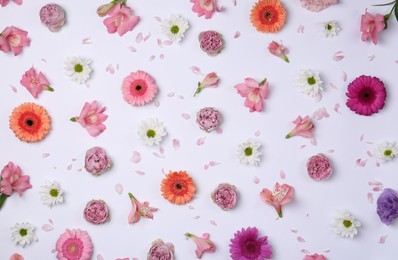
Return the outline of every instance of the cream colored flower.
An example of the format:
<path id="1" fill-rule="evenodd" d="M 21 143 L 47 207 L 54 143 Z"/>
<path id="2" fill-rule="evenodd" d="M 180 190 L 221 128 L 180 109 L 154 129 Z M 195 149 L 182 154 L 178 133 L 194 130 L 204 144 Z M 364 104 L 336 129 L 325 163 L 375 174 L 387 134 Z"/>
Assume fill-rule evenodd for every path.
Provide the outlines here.
<path id="1" fill-rule="evenodd" d="M 261 148 L 261 144 L 253 140 L 249 139 L 248 141 L 243 143 L 239 145 L 238 150 L 238 158 L 241 164 L 252 165 L 253 165 L 257 166 L 261 160 L 261 158 L 260 158 L 262 154 L 259 150 Z"/>
<path id="2" fill-rule="evenodd" d="M 180 42 L 181 40 L 184 36 L 185 31 L 189 28 L 189 24 L 187 20 L 181 16 L 179 15 L 172 15 L 170 19 L 165 19 L 161 25 L 161 30 L 164 35 L 174 42 Z"/>
<path id="3" fill-rule="evenodd" d="M 19 245 L 23 247 L 34 242 L 38 241 L 38 240 L 34 233 L 35 227 L 30 224 L 31 223 L 24 222 L 22 223 L 16 223 L 14 227 L 11 228 L 11 240 L 17 245 Z"/>
<path id="4" fill-rule="evenodd" d="M 47 181 L 46 185 L 42 186 L 40 192 L 41 199 L 43 203 L 44 204 L 50 207 L 54 206 L 56 204 L 62 203 L 64 200 L 62 194 L 63 196 L 63 191 L 61 188 L 59 183 L 55 181 Z"/>
<path id="5" fill-rule="evenodd" d="M 339 33 L 341 29 L 337 22 L 335 21 L 330 21 L 322 24 L 323 28 L 323 33 L 325 37 L 330 38 L 334 37 L 335 36 Z"/>
<path id="6" fill-rule="evenodd" d="M 89 65 L 91 63 L 91 59 L 78 56 L 79 57 L 71 57 L 66 60 L 65 65 L 65 72 L 71 79 L 72 80 L 77 82 L 80 84 L 84 84 L 89 78 L 92 71 Z"/>
<path id="7" fill-rule="evenodd" d="M 378 159 L 382 160 L 382 162 L 387 162 L 391 160 L 396 156 L 398 155 L 398 148 L 396 144 L 396 142 L 391 142 L 385 141 L 385 142 L 378 144 L 376 148 L 376 155 Z"/>
<path id="8" fill-rule="evenodd" d="M 358 229 L 361 225 L 361 223 L 354 218 L 348 211 L 344 210 L 341 210 L 337 211 L 335 216 L 333 220 L 332 221 L 331 226 L 334 232 L 339 236 L 344 237 L 348 237 L 352 238 L 358 234 Z"/>
<path id="9" fill-rule="evenodd" d="M 140 127 L 139 125 L 138 134 L 140 136 L 142 143 L 151 146 L 155 144 L 155 145 L 159 145 L 163 138 L 163 137 L 167 135 L 167 132 L 164 127 L 162 122 L 161 122 L 156 118 L 151 118 L 144 121 L 142 121 Z"/>
<path id="10" fill-rule="evenodd" d="M 316 97 L 317 98 L 321 96 L 321 92 L 323 91 L 323 82 L 320 77 L 318 72 L 317 71 L 309 70 L 301 70 L 298 75 L 297 82 L 298 86 L 302 93 L 312 97 Z"/>

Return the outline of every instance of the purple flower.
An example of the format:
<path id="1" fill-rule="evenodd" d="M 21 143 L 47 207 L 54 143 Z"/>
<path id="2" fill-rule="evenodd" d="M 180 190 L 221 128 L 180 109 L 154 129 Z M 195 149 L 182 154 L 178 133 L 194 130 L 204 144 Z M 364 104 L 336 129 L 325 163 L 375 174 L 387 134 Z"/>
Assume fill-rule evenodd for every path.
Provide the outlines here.
<path id="1" fill-rule="evenodd" d="M 211 193 L 211 197 L 214 203 L 215 203 L 224 210 L 229 210 L 235 207 L 238 197 L 238 192 L 235 186 L 226 183 L 222 183 L 218 185 L 218 187 Z"/>
<path id="2" fill-rule="evenodd" d="M 148 260 L 173 260 L 174 258 L 174 245 L 171 243 L 165 243 L 160 239 L 158 239 L 152 242 L 152 246 L 149 251 L 147 257 Z"/>
<path id="3" fill-rule="evenodd" d="M 103 200 L 92 200 L 87 203 L 87 204 L 84 210 L 84 216 L 87 221 L 94 224 L 99 224 L 103 223 L 107 221 L 109 217 L 109 212 L 108 208 L 106 204 Z"/>
<path id="4" fill-rule="evenodd" d="M 65 13 L 64 11 L 59 5 L 51 3 L 44 6 L 40 9 L 40 18 L 43 24 L 44 24 L 48 27 L 51 32 L 54 32 L 59 31 L 64 24 L 65 22 Z"/>
<path id="5" fill-rule="evenodd" d="M 270 259 L 272 255 L 272 247 L 268 243 L 267 236 L 262 237 L 258 238 L 258 229 L 255 227 L 249 227 L 246 229 L 242 228 L 242 230 L 238 231 L 234 234 L 234 238 L 230 240 L 231 242 L 229 251 L 233 260 L 255 260 Z"/>
<path id="6" fill-rule="evenodd" d="M 384 224 L 389 225 L 398 217 L 398 194 L 396 191 L 389 188 L 385 188 L 379 197 L 377 201 L 377 214 L 379 215 L 380 219 Z"/>
<path id="7" fill-rule="evenodd" d="M 85 161 L 85 169 L 91 174 L 96 176 L 101 174 L 111 167 L 112 162 L 111 161 L 108 157 L 104 149 L 100 147 L 93 147 L 86 152 Z"/>
<path id="8" fill-rule="evenodd" d="M 201 49 L 205 52 L 210 56 L 214 56 L 218 54 L 223 48 L 223 40 L 221 34 L 215 31 L 209 30 L 210 31 L 205 31 L 200 33 L 198 38 L 199 40 Z"/>
<path id="9" fill-rule="evenodd" d="M 320 153 L 316 155 L 309 158 L 307 162 L 307 171 L 309 176 L 313 179 L 318 181 L 327 179 L 332 173 L 332 168 L 329 160 L 324 154 Z"/>
<path id="10" fill-rule="evenodd" d="M 197 113 L 197 122 L 202 130 L 209 132 L 216 129 L 220 124 L 222 120 L 222 116 L 220 112 L 216 109 L 212 107 L 206 107 L 202 109 Z"/>

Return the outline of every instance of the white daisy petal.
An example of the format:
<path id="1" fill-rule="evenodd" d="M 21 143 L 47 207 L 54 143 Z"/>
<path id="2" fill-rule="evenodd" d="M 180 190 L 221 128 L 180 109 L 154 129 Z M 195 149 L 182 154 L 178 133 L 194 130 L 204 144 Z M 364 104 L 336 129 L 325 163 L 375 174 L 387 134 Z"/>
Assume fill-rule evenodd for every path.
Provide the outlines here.
<path id="1" fill-rule="evenodd" d="M 390 142 L 386 141 L 377 145 L 375 153 L 377 158 L 381 160 L 383 161 L 381 162 L 387 162 L 391 160 L 398 155 L 398 148 L 396 144 L 396 142 Z"/>
<path id="2" fill-rule="evenodd" d="M 257 166 L 261 160 L 262 153 L 258 150 L 261 148 L 261 144 L 253 140 L 249 139 L 248 141 L 243 143 L 239 145 L 238 150 L 238 158 L 241 164 L 252 165 Z"/>
<path id="3" fill-rule="evenodd" d="M 155 145 L 159 145 L 163 138 L 163 137 L 167 135 L 167 132 L 164 127 L 162 122 L 161 122 L 156 118 L 151 118 L 141 122 L 141 124 L 138 129 L 138 134 L 140 137 L 142 142 L 147 145 L 151 146 L 155 144 Z"/>
<path id="4" fill-rule="evenodd" d="M 31 223 L 24 222 L 22 223 L 16 223 L 14 227 L 11 228 L 11 240 L 17 245 L 19 245 L 23 247 L 34 242 L 39 241 L 34 233 L 35 227 L 30 224 Z"/>
<path id="5" fill-rule="evenodd" d="M 339 33 L 341 29 L 337 22 L 335 21 L 330 21 L 322 24 L 323 28 L 323 33 L 325 37 L 330 38 L 334 37 L 335 36 Z"/>
<path id="6" fill-rule="evenodd" d="M 321 96 L 321 92 L 324 90 L 323 87 L 323 82 L 319 76 L 319 72 L 311 70 L 301 70 L 298 75 L 297 82 L 298 86 L 302 93 L 303 93 L 309 96 L 317 98 L 317 97 Z"/>
<path id="7" fill-rule="evenodd" d="M 161 29 L 162 33 L 172 41 L 175 42 L 180 42 L 181 40 L 184 36 L 185 31 L 189 28 L 189 24 L 187 20 L 181 16 L 177 15 L 172 15 L 170 19 L 165 19 L 161 25 Z"/>
<path id="8" fill-rule="evenodd" d="M 331 226 L 336 235 L 340 236 L 341 237 L 348 237 L 352 238 L 358 234 L 358 229 L 361 225 L 361 223 L 355 219 L 355 217 L 351 215 L 348 211 L 344 210 L 340 210 L 336 212 L 336 214 L 331 223 Z"/>
<path id="9" fill-rule="evenodd" d="M 64 199 L 63 198 L 63 191 L 61 188 L 59 183 L 55 181 L 48 181 L 45 185 L 41 187 L 40 193 L 41 199 L 43 203 L 44 204 L 50 207 L 54 206 L 56 204 L 62 203 Z"/>
<path id="10" fill-rule="evenodd" d="M 83 84 L 90 78 L 90 74 L 92 70 L 89 65 L 91 63 L 91 59 L 78 56 L 79 57 L 72 57 L 68 58 L 65 62 L 65 74 L 71 78 L 71 80 L 78 82 L 79 84 Z"/>

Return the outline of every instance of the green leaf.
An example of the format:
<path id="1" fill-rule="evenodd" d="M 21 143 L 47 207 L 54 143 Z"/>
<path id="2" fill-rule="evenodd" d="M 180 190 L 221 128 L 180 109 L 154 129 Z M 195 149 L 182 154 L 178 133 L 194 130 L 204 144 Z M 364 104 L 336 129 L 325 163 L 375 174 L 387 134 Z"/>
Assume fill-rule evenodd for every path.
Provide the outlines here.
<path id="1" fill-rule="evenodd" d="M 394 9 L 395 12 L 395 16 L 398 23 L 398 10 L 397 5 L 395 5 L 395 11 Z"/>

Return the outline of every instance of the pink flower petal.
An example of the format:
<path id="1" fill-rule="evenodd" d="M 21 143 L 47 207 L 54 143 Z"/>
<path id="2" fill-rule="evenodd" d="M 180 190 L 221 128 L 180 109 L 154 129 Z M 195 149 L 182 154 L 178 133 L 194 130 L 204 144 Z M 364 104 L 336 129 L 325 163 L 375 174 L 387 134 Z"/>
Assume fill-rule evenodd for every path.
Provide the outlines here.
<path id="1" fill-rule="evenodd" d="M 221 127 L 217 127 L 216 130 L 217 135 L 218 134 L 222 134 L 223 133 L 223 129 Z"/>
<path id="2" fill-rule="evenodd" d="M 116 69 L 119 70 L 119 64 L 116 64 Z"/>
<path id="3" fill-rule="evenodd" d="M 145 172 L 140 170 L 136 170 L 135 173 L 142 176 L 145 175 Z"/>
<path id="4" fill-rule="evenodd" d="M 92 44 L 91 38 L 89 37 L 87 37 L 82 40 L 82 44 Z"/>
<path id="5" fill-rule="evenodd" d="M 17 93 L 17 88 L 14 86 L 10 85 L 10 87 L 14 93 Z"/>
<path id="6" fill-rule="evenodd" d="M 206 171 L 209 167 L 209 165 L 207 164 L 206 165 L 205 163 L 204 168 Z"/>
<path id="7" fill-rule="evenodd" d="M 142 39 L 145 41 L 146 41 L 150 38 L 151 34 L 150 32 Z"/>
<path id="8" fill-rule="evenodd" d="M 260 180 L 256 175 L 253 180 L 254 183 L 257 184 L 261 181 Z"/>
<path id="9" fill-rule="evenodd" d="M 166 95 L 169 97 L 174 97 L 175 96 L 175 92 L 171 92 Z"/>
<path id="10" fill-rule="evenodd" d="M 101 256 L 103 255 L 98 254 L 97 256 L 97 260 L 103 260 L 105 259 Z"/>
<path id="11" fill-rule="evenodd" d="M 139 43 L 143 40 L 143 36 L 141 32 L 137 34 L 136 38 L 136 42 Z"/>
<path id="12" fill-rule="evenodd" d="M 160 54 L 159 57 L 162 61 L 164 58 L 164 54 Z"/>
<path id="13" fill-rule="evenodd" d="M 282 170 L 281 169 L 280 174 L 281 179 L 285 179 L 286 175 L 284 171 Z"/>
<path id="14" fill-rule="evenodd" d="M 162 19 L 158 16 L 154 16 L 154 19 L 159 22 L 162 22 Z"/>
<path id="15" fill-rule="evenodd" d="M 339 112 L 340 104 L 338 103 L 336 103 L 334 107 L 334 111 L 337 113 L 341 114 L 340 110 Z"/>
<path id="16" fill-rule="evenodd" d="M 158 46 L 162 47 L 162 43 L 161 39 L 157 39 L 157 42 Z"/>
<path id="17" fill-rule="evenodd" d="M 151 55 L 149 59 L 149 61 L 153 61 L 156 57 L 155 55 Z"/>
<path id="18" fill-rule="evenodd" d="M 137 151 L 133 151 L 132 157 L 130 159 L 131 162 L 135 163 L 139 163 L 141 160 L 141 156 L 140 152 Z"/>
<path id="19" fill-rule="evenodd" d="M 297 33 L 304 33 L 304 26 L 303 25 L 299 25 L 299 27 L 297 29 Z"/>
<path id="20" fill-rule="evenodd" d="M 289 230 L 293 233 L 298 233 L 298 230 L 296 229 L 291 229 Z"/>
<path id="21" fill-rule="evenodd" d="M 311 138 L 311 141 L 310 141 L 312 145 L 316 146 L 317 144 L 317 140 L 315 138 Z"/>
<path id="22" fill-rule="evenodd" d="M 298 236 L 297 239 L 298 242 L 303 242 L 301 243 L 307 242 L 300 236 Z"/>
<path id="23" fill-rule="evenodd" d="M 217 226 L 216 222 L 213 220 L 208 221 L 211 222 L 209 223 L 215 226 Z"/>
<path id="24" fill-rule="evenodd" d="M 398 64 L 398 60 L 394 60 L 396 61 L 394 62 Z"/>
<path id="25" fill-rule="evenodd" d="M 132 52 L 136 52 L 137 51 L 135 47 L 131 46 L 127 48 Z"/>
<path id="26" fill-rule="evenodd" d="M 298 148 L 302 149 L 306 147 L 306 145 L 302 145 Z"/>
<path id="27" fill-rule="evenodd" d="M 50 153 L 43 153 L 42 156 L 42 158 L 46 158 L 50 156 Z"/>
<path id="28" fill-rule="evenodd" d="M 196 143 L 199 147 L 200 146 L 204 144 L 205 142 L 206 137 L 202 137 L 198 139 Z"/>
<path id="29" fill-rule="evenodd" d="M 368 55 L 368 60 L 371 61 L 373 61 L 375 59 L 375 55 L 370 55 L 369 57 Z"/>
<path id="30" fill-rule="evenodd" d="M 311 254 L 310 251 L 306 250 L 307 249 L 302 249 L 301 252 L 308 255 L 309 254 Z"/>
<path id="31" fill-rule="evenodd" d="M 190 205 L 187 207 L 190 209 L 194 209 L 194 207 Z"/>
<path id="32" fill-rule="evenodd" d="M 384 244 L 388 236 L 389 235 L 382 235 L 379 240 L 380 245 L 381 244 Z"/>
<path id="33" fill-rule="evenodd" d="M 361 143 L 364 139 L 364 134 L 361 134 L 360 139 Z"/>
<path id="34" fill-rule="evenodd" d="M 194 219 L 196 220 L 200 218 L 200 216 L 195 216 Z"/>
<path id="35" fill-rule="evenodd" d="M 177 150 L 179 150 L 180 146 L 180 141 L 177 139 L 173 139 L 173 144 L 172 144 L 174 149 Z"/>
<path id="36" fill-rule="evenodd" d="M 334 89 L 338 89 L 333 83 L 329 83 L 329 86 Z"/>
<path id="37" fill-rule="evenodd" d="M 373 203 L 373 194 L 372 193 L 368 193 L 367 196 L 369 202 L 372 203 Z"/>
<path id="38" fill-rule="evenodd" d="M 370 180 L 372 181 L 368 181 L 368 185 L 373 186 L 383 186 L 383 183 L 380 182 L 375 180 Z"/>
<path id="39" fill-rule="evenodd" d="M 115 70 L 112 64 L 109 64 L 106 68 L 106 72 L 111 72 L 109 73 L 114 74 Z"/>
<path id="40" fill-rule="evenodd" d="M 373 154 L 369 151 L 366 152 L 369 157 L 373 157 Z"/>
<path id="41" fill-rule="evenodd" d="M 327 250 L 325 250 L 324 253 L 328 253 L 332 250 L 329 249 Z"/>
<path id="42" fill-rule="evenodd" d="M 118 193 L 120 196 L 123 192 L 123 185 L 119 183 L 118 182 L 115 186 L 115 190 L 117 194 Z"/>
<path id="43" fill-rule="evenodd" d="M 347 80 L 347 73 L 343 71 L 342 74 L 342 79 L 345 83 Z"/>
<path id="44" fill-rule="evenodd" d="M 190 119 L 190 115 L 186 113 L 182 113 L 182 117 L 186 120 Z"/>
<path id="45" fill-rule="evenodd" d="M 67 170 L 70 171 L 72 168 L 72 164 L 71 164 L 67 166 Z"/>
<path id="46" fill-rule="evenodd" d="M 151 153 L 158 158 L 166 158 L 161 154 L 159 154 L 155 152 Z"/>
<path id="47" fill-rule="evenodd" d="M 219 162 L 211 161 L 209 162 L 209 166 L 213 166 L 212 167 L 216 166 L 220 164 Z"/>
<path id="48" fill-rule="evenodd" d="M 383 189 L 378 186 L 377 186 L 372 189 L 372 190 L 376 192 L 378 192 L 382 190 Z"/>
<path id="49" fill-rule="evenodd" d="M 237 1 L 236 0 L 232 0 L 233 5 L 236 6 L 237 5 Z"/>
<path id="50" fill-rule="evenodd" d="M 200 75 L 204 75 L 201 71 L 199 67 L 195 66 L 191 66 L 190 69 L 191 69 L 193 73 Z"/>
<path id="51" fill-rule="evenodd" d="M 160 104 L 159 100 L 155 100 L 155 106 L 158 107 L 160 106 Z"/>
<path id="52" fill-rule="evenodd" d="M 343 52 L 341 51 L 339 51 L 333 54 L 333 60 L 336 61 L 342 61 L 340 60 L 344 59 L 344 55 L 342 55 Z"/>
<path id="53" fill-rule="evenodd" d="M 254 135 L 257 137 L 260 136 L 261 132 L 259 131 L 260 130 L 256 131 Z"/>
<path id="54" fill-rule="evenodd" d="M 49 223 L 52 225 L 54 225 L 54 221 L 53 223 L 52 219 L 48 219 Z"/>
<path id="55" fill-rule="evenodd" d="M 334 153 L 336 151 L 334 149 L 330 149 L 326 151 L 329 153 Z"/>
<path id="56" fill-rule="evenodd" d="M 234 37 L 235 39 L 240 37 L 240 35 L 241 35 L 239 31 L 236 31 L 234 35 Z"/>
<path id="57" fill-rule="evenodd" d="M 177 98 L 180 99 L 184 99 L 184 96 L 180 95 L 177 95 Z"/>
<path id="58" fill-rule="evenodd" d="M 43 58 L 41 60 L 45 63 L 47 63 L 47 60 Z"/>
<path id="59" fill-rule="evenodd" d="M 163 41 L 163 44 L 168 46 L 172 45 L 173 41 L 169 40 L 165 40 L 167 41 Z"/>
<path id="60" fill-rule="evenodd" d="M 43 224 L 42 226 L 42 230 L 47 232 L 53 230 L 54 228 L 52 225 L 48 224 Z"/>

